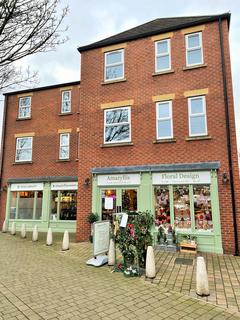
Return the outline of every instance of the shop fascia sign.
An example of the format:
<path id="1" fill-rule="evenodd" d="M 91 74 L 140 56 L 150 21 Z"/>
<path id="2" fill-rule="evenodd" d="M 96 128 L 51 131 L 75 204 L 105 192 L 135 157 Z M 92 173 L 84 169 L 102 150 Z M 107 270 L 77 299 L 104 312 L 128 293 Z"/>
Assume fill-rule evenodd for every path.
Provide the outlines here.
<path id="1" fill-rule="evenodd" d="M 51 190 L 77 190 L 78 188 L 78 182 L 55 182 L 51 183 Z"/>
<path id="2" fill-rule="evenodd" d="M 126 185 L 139 185 L 140 183 L 140 174 L 110 174 L 108 175 L 99 175 L 97 179 L 98 186 L 104 186 L 121 185 L 119 186 Z"/>
<path id="3" fill-rule="evenodd" d="M 38 191 L 43 190 L 43 183 L 22 183 L 20 184 L 15 183 L 11 184 L 11 191 Z"/>
<path id="4" fill-rule="evenodd" d="M 201 183 L 210 184 L 211 182 L 211 176 L 210 171 L 196 171 L 192 172 L 173 172 L 153 173 L 152 176 L 152 181 L 153 185 L 165 185 L 184 184 L 197 184 Z"/>

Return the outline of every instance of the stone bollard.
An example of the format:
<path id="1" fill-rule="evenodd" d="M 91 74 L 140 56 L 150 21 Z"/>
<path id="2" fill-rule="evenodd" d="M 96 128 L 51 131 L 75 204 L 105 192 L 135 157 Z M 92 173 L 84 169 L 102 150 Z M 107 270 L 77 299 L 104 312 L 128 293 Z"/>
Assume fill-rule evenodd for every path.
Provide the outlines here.
<path id="1" fill-rule="evenodd" d="M 11 229 L 11 235 L 16 235 L 16 223 L 14 222 L 12 222 Z"/>
<path id="2" fill-rule="evenodd" d="M 46 244 L 47 246 L 51 246 L 53 243 L 53 239 L 52 230 L 53 229 L 49 228 L 47 234 Z"/>
<path id="3" fill-rule="evenodd" d="M 32 241 L 34 242 L 38 241 L 38 228 L 36 224 L 33 229 L 32 237 Z"/>
<path id="4" fill-rule="evenodd" d="M 26 238 L 26 225 L 24 222 L 21 227 L 21 238 Z"/>
<path id="5" fill-rule="evenodd" d="M 154 251 L 152 246 L 148 246 L 147 250 L 146 263 L 146 277 L 149 278 L 155 278 L 156 274 L 155 262 Z"/>
<path id="6" fill-rule="evenodd" d="M 109 266 L 113 266 L 115 263 L 115 244 L 113 239 L 110 239 L 109 249 L 108 254 L 108 264 Z"/>
<path id="7" fill-rule="evenodd" d="M 2 226 L 2 233 L 6 233 L 7 231 L 7 223 L 5 219 Z"/>
<path id="8" fill-rule="evenodd" d="M 62 251 L 65 251 L 69 249 L 69 237 L 68 230 L 65 230 L 63 238 L 62 247 Z"/>
<path id="9" fill-rule="evenodd" d="M 204 257 L 197 257 L 196 277 L 196 291 L 197 295 L 202 296 L 208 296 L 210 295 L 209 288 L 207 271 L 205 262 Z"/>

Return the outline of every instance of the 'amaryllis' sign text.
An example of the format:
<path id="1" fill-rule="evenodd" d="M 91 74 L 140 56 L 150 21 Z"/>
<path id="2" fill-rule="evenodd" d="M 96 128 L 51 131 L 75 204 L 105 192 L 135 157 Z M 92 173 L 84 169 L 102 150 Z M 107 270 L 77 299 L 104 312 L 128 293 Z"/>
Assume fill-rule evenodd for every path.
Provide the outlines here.
<path id="1" fill-rule="evenodd" d="M 114 174 L 110 175 L 99 175 L 97 179 L 98 185 L 99 186 L 103 186 L 120 185 L 139 185 L 140 183 L 140 174 Z"/>

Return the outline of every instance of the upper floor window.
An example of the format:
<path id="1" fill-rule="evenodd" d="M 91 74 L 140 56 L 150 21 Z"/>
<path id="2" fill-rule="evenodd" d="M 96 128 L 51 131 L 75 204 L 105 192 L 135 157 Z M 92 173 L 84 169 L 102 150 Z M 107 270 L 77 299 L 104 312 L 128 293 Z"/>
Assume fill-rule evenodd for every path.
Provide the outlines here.
<path id="1" fill-rule="evenodd" d="M 159 72 L 166 71 L 171 69 L 171 63 L 170 44 L 170 39 L 164 39 L 166 40 L 162 40 L 155 43 L 155 72 Z"/>
<path id="2" fill-rule="evenodd" d="M 30 118 L 31 116 L 31 97 L 23 97 L 19 98 L 19 104 L 18 117 L 19 119 Z"/>
<path id="3" fill-rule="evenodd" d="M 200 32 L 196 33 L 189 34 L 185 36 L 186 48 L 186 62 L 187 66 L 191 66 L 196 65 L 203 64 L 203 58 L 202 39 L 202 33 Z"/>
<path id="4" fill-rule="evenodd" d="M 122 49 L 120 50 L 119 50 L 108 52 L 105 53 L 105 73 L 104 78 L 105 76 L 105 81 L 116 80 L 125 78 L 124 77 L 124 50 Z"/>
<path id="5" fill-rule="evenodd" d="M 64 134 L 60 134 L 60 140 L 59 155 L 59 159 L 63 160 L 68 159 L 69 159 L 70 151 L 70 134 L 68 133 L 62 133 Z"/>
<path id="6" fill-rule="evenodd" d="M 192 136 L 200 136 L 207 135 L 207 128 L 206 109 L 205 96 L 197 96 L 199 97 L 194 97 L 188 98 L 188 103 L 189 123 L 189 135 Z"/>
<path id="7" fill-rule="evenodd" d="M 32 161 L 32 144 L 33 138 L 31 137 L 22 137 L 16 139 L 16 152 L 15 161 L 18 162 Z"/>
<path id="8" fill-rule="evenodd" d="M 158 102 L 156 105 L 157 124 L 157 139 L 164 139 L 173 138 L 173 134 L 172 115 L 172 101 L 166 101 L 162 102 Z"/>
<path id="9" fill-rule="evenodd" d="M 118 108 L 105 110 L 104 113 L 104 143 L 109 143 L 130 142 L 131 140 L 131 120 L 130 107 L 125 107 L 121 108 Z"/>
<path id="10" fill-rule="evenodd" d="M 61 112 L 62 113 L 67 113 L 71 112 L 71 91 L 63 91 L 62 94 Z"/>

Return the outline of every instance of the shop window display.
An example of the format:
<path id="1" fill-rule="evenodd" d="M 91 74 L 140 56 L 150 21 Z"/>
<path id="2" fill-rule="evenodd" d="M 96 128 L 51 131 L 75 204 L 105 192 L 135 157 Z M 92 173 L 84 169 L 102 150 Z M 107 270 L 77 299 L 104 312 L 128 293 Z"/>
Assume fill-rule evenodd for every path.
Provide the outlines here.
<path id="1" fill-rule="evenodd" d="M 77 191 L 73 191 L 68 190 L 64 191 L 52 191 L 51 212 L 51 220 L 76 220 L 77 204 Z"/>
<path id="2" fill-rule="evenodd" d="M 174 223 L 176 228 L 183 229 L 190 229 L 191 227 L 190 203 L 189 196 L 189 187 L 187 186 L 181 185 L 183 186 L 174 186 L 173 190 L 174 206 Z"/>
<path id="3" fill-rule="evenodd" d="M 132 189 L 127 189 L 122 191 L 122 211 L 124 212 L 133 211 L 137 211 L 137 191 Z"/>
<path id="4" fill-rule="evenodd" d="M 194 206 L 195 222 L 195 227 L 198 231 L 205 230 L 212 230 L 213 228 L 212 215 L 210 186 L 202 185 L 197 185 L 193 187 Z"/>
<path id="5" fill-rule="evenodd" d="M 169 195 L 169 191 L 168 187 L 163 187 L 159 186 L 154 188 L 155 202 L 155 225 L 157 226 L 170 224 L 170 208 Z"/>
<path id="6" fill-rule="evenodd" d="M 113 217 L 113 214 L 116 213 L 116 190 L 102 190 L 102 219 L 104 220 L 108 220 L 112 221 Z"/>

